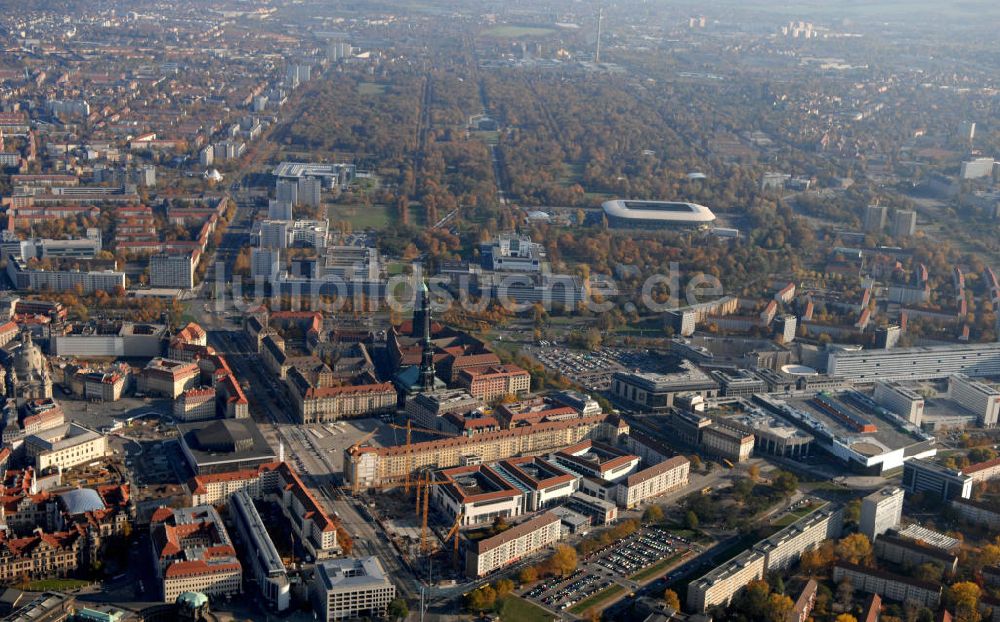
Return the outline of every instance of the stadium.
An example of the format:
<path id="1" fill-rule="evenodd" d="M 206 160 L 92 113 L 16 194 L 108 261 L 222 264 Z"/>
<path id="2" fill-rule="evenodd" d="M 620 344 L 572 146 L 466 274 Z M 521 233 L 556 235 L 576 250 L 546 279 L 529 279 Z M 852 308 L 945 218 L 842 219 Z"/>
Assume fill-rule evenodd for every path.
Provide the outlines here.
<path id="1" fill-rule="evenodd" d="M 602 208 L 608 220 L 609 226 L 623 228 L 704 228 L 714 222 L 716 218 L 709 208 L 698 204 L 679 202 L 624 200 L 613 200 L 603 203 Z"/>

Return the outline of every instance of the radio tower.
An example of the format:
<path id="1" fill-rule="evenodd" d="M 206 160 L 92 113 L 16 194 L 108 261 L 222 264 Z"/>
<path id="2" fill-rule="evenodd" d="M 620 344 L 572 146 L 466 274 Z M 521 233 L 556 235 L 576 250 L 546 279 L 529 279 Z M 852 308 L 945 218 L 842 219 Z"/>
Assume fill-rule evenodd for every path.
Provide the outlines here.
<path id="1" fill-rule="evenodd" d="M 597 27 L 597 35 L 595 55 L 595 63 L 600 63 L 601 36 L 602 32 L 603 12 L 603 7 L 599 7 L 599 15 Z"/>

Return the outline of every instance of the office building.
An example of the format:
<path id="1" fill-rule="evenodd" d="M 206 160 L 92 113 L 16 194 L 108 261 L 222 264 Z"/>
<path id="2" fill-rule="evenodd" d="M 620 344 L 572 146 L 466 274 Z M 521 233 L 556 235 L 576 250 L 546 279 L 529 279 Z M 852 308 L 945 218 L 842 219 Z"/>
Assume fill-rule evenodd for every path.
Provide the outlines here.
<path id="1" fill-rule="evenodd" d="M 827 374 L 856 382 L 944 379 L 956 374 L 964 374 L 970 377 L 1000 376 L 1000 343 L 983 343 L 903 348 L 889 350 L 834 350 L 827 355 Z"/>
<path id="2" fill-rule="evenodd" d="M 242 593 L 242 568 L 222 519 L 212 506 L 197 506 L 190 508 L 173 509 L 162 507 L 153 512 L 150 522 L 150 536 L 156 576 L 161 582 L 163 601 L 173 603 L 183 592 L 200 592 L 209 596 L 222 597 L 234 596 Z"/>
<path id="3" fill-rule="evenodd" d="M 260 593 L 268 604 L 279 612 L 287 609 L 290 604 L 290 587 L 285 566 L 250 496 L 245 491 L 239 491 L 230 496 L 230 506 L 232 519 L 245 549 L 245 557 L 250 559 L 251 573 Z"/>
<path id="4" fill-rule="evenodd" d="M 319 620 L 328 621 L 345 619 L 370 618 L 380 619 L 384 616 L 389 605 L 395 597 L 396 590 L 377 557 L 368 557 L 360 559 L 349 558 L 325 561 L 317 565 L 313 581 L 310 587 L 310 595 Z"/>
<path id="5" fill-rule="evenodd" d="M 885 228 L 888 210 L 886 206 L 876 205 L 870 205 L 866 207 L 864 218 L 864 231 L 871 233 L 879 233 Z"/>
<path id="6" fill-rule="evenodd" d="M 833 569 L 833 581 L 838 584 L 845 580 L 858 592 L 877 594 L 884 599 L 935 609 L 940 602 L 942 590 L 941 584 L 921 581 L 883 571 L 844 562 L 835 562 Z"/>
<path id="7" fill-rule="evenodd" d="M 973 380 L 963 374 L 955 374 L 949 378 L 949 391 L 951 399 L 978 417 L 979 423 L 984 427 L 996 427 L 1000 414 L 1000 391 L 984 383 Z"/>
<path id="8" fill-rule="evenodd" d="M 521 490 L 524 498 L 523 512 L 535 512 L 571 497 L 578 489 L 578 477 L 537 456 L 524 456 L 501 461 L 493 466 L 496 472 L 502 475 L 505 480 L 513 484 Z"/>
<path id="9" fill-rule="evenodd" d="M 149 262 L 150 286 L 160 288 L 166 288 L 193 289 L 195 282 L 195 275 L 196 261 L 193 253 L 168 254 L 162 253 L 151 256 Z"/>
<path id="10" fill-rule="evenodd" d="M 924 397 L 910 389 L 897 383 L 885 382 L 876 383 L 873 399 L 877 404 L 901 417 L 914 425 L 919 427 L 922 421 L 925 403 Z"/>
<path id="11" fill-rule="evenodd" d="M 545 254 L 545 249 L 541 244 L 532 242 L 530 236 L 511 233 L 503 233 L 498 236 L 497 242 L 481 245 L 481 255 L 484 268 L 495 271 L 527 273 L 537 273 L 542 271 Z"/>
<path id="12" fill-rule="evenodd" d="M 912 493 L 922 493 L 929 494 L 944 500 L 950 500 L 956 498 L 970 499 L 972 492 L 973 478 L 959 470 L 949 469 L 929 460 L 921 460 L 913 459 L 905 462 L 902 483 L 903 488 Z"/>
<path id="13" fill-rule="evenodd" d="M 909 210 L 902 210 L 896 209 L 893 215 L 891 230 L 892 236 L 897 238 L 908 237 L 912 237 L 916 232 L 916 225 L 917 215 L 915 211 Z"/>
<path id="14" fill-rule="evenodd" d="M 474 579 L 509 565 L 557 542 L 561 536 L 561 519 L 556 514 L 545 512 L 523 521 L 494 536 L 469 543 L 466 549 L 465 568 L 466 576 Z"/>
<path id="15" fill-rule="evenodd" d="M 878 537 L 890 529 L 894 529 L 901 521 L 904 496 L 904 489 L 894 486 L 887 486 L 867 496 L 862 499 L 859 529 L 869 540 L 874 542 Z"/>
<path id="16" fill-rule="evenodd" d="M 24 445 L 27 458 L 32 461 L 37 470 L 42 471 L 50 467 L 67 469 L 71 467 L 103 459 L 107 454 L 107 441 L 106 436 L 75 423 L 68 423 L 39 431 L 25 438 Z"/>
<path id="17" fill-rule="evenodd" d="M 487 402 L 499 397 L 522 395 L 530 390 L 531 377 L 529 372 L 515 365 L 503 365 L 482 369 L 463 369 L 459 375 L 458 380 L 459 386 L 467 389 L 472 396 Z"/>
<path id="18" fill-rule="evenodd" d="M 453 522 L 461 515 L 461 526 L 491 524 L 497 519 L 511 519 L 523 514 L 524 497 L 521 490 L 510 483 L 496 470 L 489 466 L 480 464 L 456 467 L 435 472 L 434 478 L 441 484 L 433 486 L 431 493 L 433 503 L 445 513 L 447 523 Z"/>
<path id="19" fill-rule="evenodd" d="M 687 360 L 679 364 L 679 370 L 673 373 L 629 372 L 615 372 L 612 377 L 611 394 L 612 398 L 639 412 L 667 412 L 674 404 L 674 397 L 680 393 L 696 394 L 702 397 L 715 397 L 718 393 L 718 385 L 707 375 Z"/>

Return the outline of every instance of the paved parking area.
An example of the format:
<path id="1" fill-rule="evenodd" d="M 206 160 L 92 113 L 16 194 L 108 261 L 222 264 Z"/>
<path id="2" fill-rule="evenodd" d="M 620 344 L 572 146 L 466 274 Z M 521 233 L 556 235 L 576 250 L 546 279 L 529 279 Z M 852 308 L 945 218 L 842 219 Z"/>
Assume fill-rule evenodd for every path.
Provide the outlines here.
<path id="1" fill-rule="evenodd" d="M 546 367 L 562 374 L 590 391 L 604 391 L 610 389 L 611 376 L 614 372 L 637 369 L 649 372 L 663 371 L 671 367 L 671 362 L 664 357 L 649 350 L 603 347 L 591 352 L 585 352 L 554 345 L 549 342 L 541 342 L 541 346 L 526 348 L 531 356 L 537 359 Z"/>
<path id="2" fill-rule="evenodd" d="M 690 543 L 659 527 L 650 527 L 639 530 L 626 538 L 605 547 L 580 560 L 580 567 L 566 578 L 549 578 L 526 591 L 523 596 L 553 611 L 565 611 L 616 583 L 626 588 L 627 592 L 633 591 L 639 584 L 628 578 L 644 569 L 689 550 Z M 655 575 L 643 579 L 652 581 Z"/>

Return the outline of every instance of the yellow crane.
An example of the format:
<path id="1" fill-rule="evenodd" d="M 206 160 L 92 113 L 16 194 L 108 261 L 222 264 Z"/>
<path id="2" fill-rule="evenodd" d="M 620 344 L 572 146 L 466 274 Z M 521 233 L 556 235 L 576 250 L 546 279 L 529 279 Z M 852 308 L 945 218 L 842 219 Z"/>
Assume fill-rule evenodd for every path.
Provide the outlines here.
<path id="1" fill-rule="evenodd" d="M 450 437 L 455 437 L 460 435 L 452 433 L 420 427 L 416 427 L 412 425 L 412 420 L 408 419 L 405 426 L 393 423 L 389 425 L 394 429 L 406 430 L 406 441 L 405 445 L 408 455 L 412 442 L 412 432 L 415 431 L 443 436 Z M 407 469 L 404 484 L 404 492 L 408 495 L 410 487 L 410 472 L 414 470 L 412 462 L 412 456 L 410 456 L 411 463 L 409 468 Z"/>
<path id="2" fill-rule="evenodd" d="M 452 556 L 452 567 L 458 569 L 459 537 L 461 524 L 464 517 L 464 514 L 460 512 L 456 518 L 455 522 L 447 534 L 444 539 L 445 545 L 450 538 L 454 538 Z"/>

